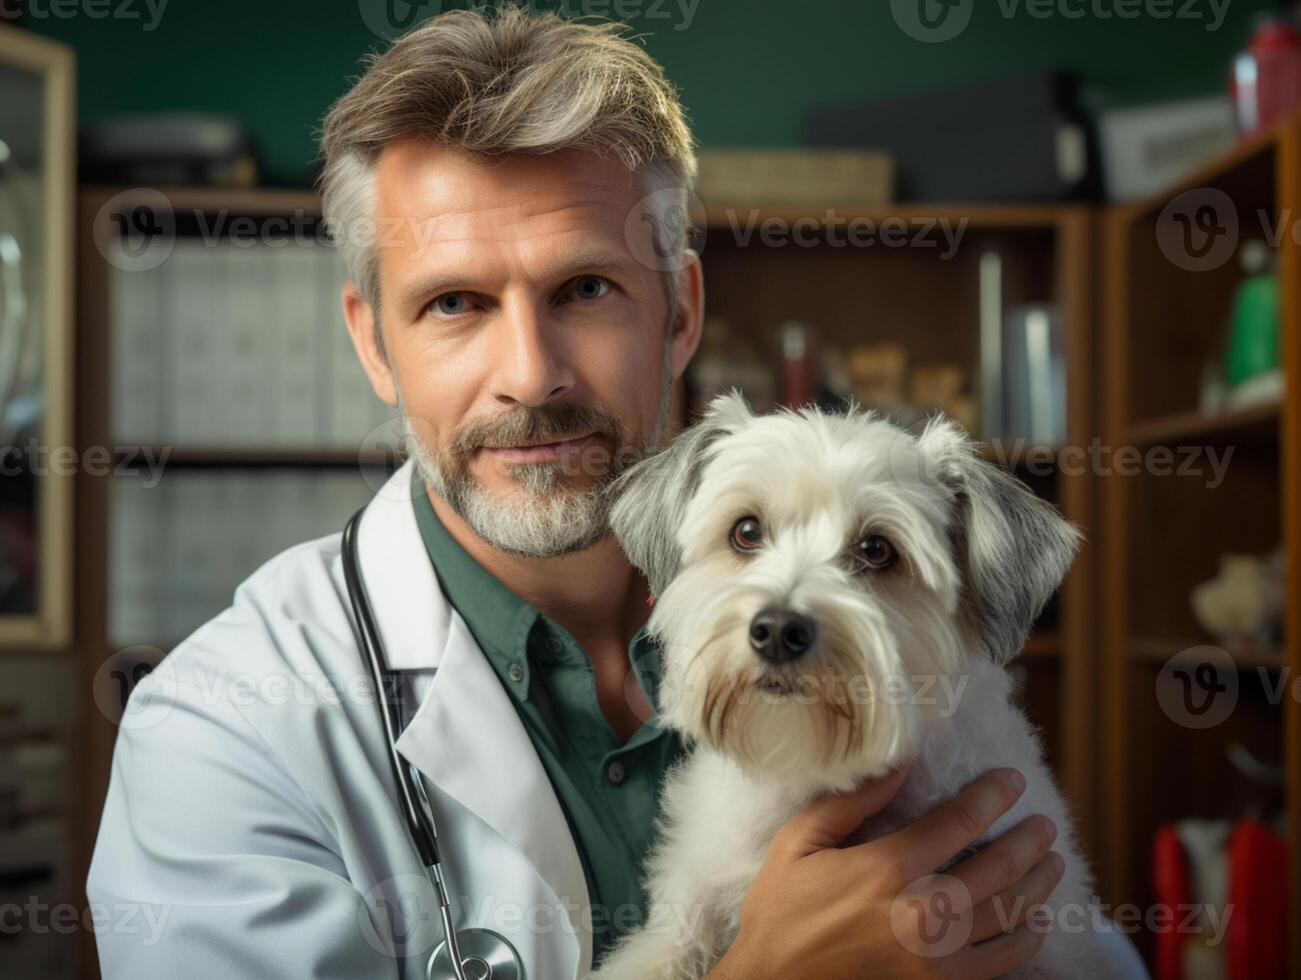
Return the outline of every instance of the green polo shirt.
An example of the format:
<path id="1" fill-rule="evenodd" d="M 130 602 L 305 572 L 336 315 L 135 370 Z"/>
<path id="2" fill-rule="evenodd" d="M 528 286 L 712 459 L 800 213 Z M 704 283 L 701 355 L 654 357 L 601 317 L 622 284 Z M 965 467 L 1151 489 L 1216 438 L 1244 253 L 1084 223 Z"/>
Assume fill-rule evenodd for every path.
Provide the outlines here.
<path id="1" fill-rule="evenodd" d="M 444 528 L 425 493 L 416 489 L 413 499 L 417 523 L 445 595 L 464 620 L 499 678 L 526 729 L 562 805 L 582 863 L 591 902 L 594 965 L 617 938 L 643 924 L 647 899 L 641 884 L 642 864 L 652 843 L 660 787 L 666 771 L 684 752 L 678 735 L 647 721 L 624 743 L 610 727 L 599 706 L 591 663 L 572 635 L 508 589 L 470 556 Z M 659 649 L 642 628 L 629 643 L 629 658 L 649 700 L 654 705 L 660 673 Z"/>

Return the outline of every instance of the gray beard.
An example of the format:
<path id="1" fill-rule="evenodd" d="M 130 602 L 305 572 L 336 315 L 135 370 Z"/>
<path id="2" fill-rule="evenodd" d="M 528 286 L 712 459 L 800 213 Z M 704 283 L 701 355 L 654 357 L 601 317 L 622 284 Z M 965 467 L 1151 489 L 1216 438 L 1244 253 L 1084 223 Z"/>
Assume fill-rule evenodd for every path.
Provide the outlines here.
<path id="1" fill-rule="evenodd" d="M 578 490 L 565 486 L 564 462 L 511 465 L 507 472 L 517 486 L 504 499 L 495 495 L 465 467 L 441 466 L 439 459 L 422 444 L 398 395 L 407 451 L 412 455 L 421 478 L 481 539 L 499 550 L 526 557 L 551 558 L 586 550 L 609 534 L 609 496 L 605 491 L 624 469 L 658 450 L 668 425 L 671 400 L 668 349 L 666 342 L 659 403 L 651 431 L 641 445 L 619 447 L 607 469 L 590 488 Z"/>

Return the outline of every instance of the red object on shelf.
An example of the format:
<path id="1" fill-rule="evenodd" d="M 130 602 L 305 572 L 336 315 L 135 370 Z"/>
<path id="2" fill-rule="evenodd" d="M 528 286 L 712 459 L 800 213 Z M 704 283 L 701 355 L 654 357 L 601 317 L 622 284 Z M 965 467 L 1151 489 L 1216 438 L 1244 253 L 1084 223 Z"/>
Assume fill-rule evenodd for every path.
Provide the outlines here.
<path id="1" fill-rule="evenodd" d="M 1245 820 L 1235 828 L 1228 842 L 1229 876 L 1227 902 L 1231 910 L 1226 930 L 1229 980 L 1281 980 L 1286 976 L 1288 934 L 1287 845 L 1281 837 L 1260 823 Z"/>
<path id="2" fill-rule="evenodd" d="M 1272 14 L 1259 23 L 1246 50 L 1235 59 L 1230 86 L 1230 91 L 1237 113 L 1239 129 L 1245 136 L 1257 133 L 1279 121 L 1292 109 L 1301 104 L 1301 34 L 1291 20 Z"/>
<path id="3" fill-rule="evenodd" d="M 1173 825 L 1164 825 L 1157 831 L 1153 841 L 1152 860 L 1153 886 L 1157 905 L 1177 910 L 1187 906 L 1190 901 L 1186 855 Z M 1186 937 L 1177 928 L 1157 931 L 1155 939 L 1155 964 L 1154 980 L 1182 980 L 1182 947 Z"/>
<path id="4" fill-rule="evenodd" d="M 798 322 L 791 322 L 782 326 L 780 338 L 782 356 L 781 371 L 781 396 L 782 404 L 792 409 L 801 407 L 813 402 L 815 381 L 813 363 L 812 340 L 808 327 Z"/>

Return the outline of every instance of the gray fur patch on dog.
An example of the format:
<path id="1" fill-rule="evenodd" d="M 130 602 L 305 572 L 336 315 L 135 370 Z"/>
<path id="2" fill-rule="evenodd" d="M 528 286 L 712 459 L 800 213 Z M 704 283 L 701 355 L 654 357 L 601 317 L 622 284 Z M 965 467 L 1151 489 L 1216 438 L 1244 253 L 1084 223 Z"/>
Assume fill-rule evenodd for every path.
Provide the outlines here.
<path id="1" fill-rule="evenodd" d="M 1021 482 L 995 464 L 980 457 L 975 447 L 950 419 L 935 418 L 918 439 L 924 453 L 929 454 L 938 476 L 956 494 L 952 537 L 954 553 L 964 575 L 963 614 L 995 662 L 1006 663 L 1018 653 L 1042 609 L 1062 583 L 1082 538 L 1081 531 Z"/>
<path id="2" fill-rule="evenodd" d="M 687 503 L 695 493 L 712 446 L 722 437 L 732 432 L 754 417 L 739 392 L 733 391 L 715 398 L 701 420 L 682 432 L 667 449 L 630 467 L 608 488 L 613 500 L 610 512 L 611 528 L 632 564 L 646 574 L 652 595 L 659 595 L 679 572 L 682 551 L 676 535 Z"/>

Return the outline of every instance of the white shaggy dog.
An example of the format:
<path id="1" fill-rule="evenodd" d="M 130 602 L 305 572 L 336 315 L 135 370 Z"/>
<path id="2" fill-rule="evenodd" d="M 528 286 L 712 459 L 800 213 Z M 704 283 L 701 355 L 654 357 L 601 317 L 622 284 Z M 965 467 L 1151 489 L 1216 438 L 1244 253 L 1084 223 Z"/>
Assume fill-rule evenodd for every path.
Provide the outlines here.
<path id="1" fill-rule="evenodd" d="M 1077 546 L 1077 531 L 1028 489 L 979 456 L 955 424 L 936 418 L 917 438 L 869 411 L 830 414 L 811 409 L 754 417 L 738 394 L 717 397 L 706 416 L 664 451 L 627 471 L 615 486 L 611 525 L 632 562 L 646 573 L 656 599 L 649 627 L 665 649 L 659 717 L 695 744 L 690 758 L 671 773 L 664 792 L 659 841 L 648 862 L 648 925 L 619 943 L 595 975 L 602 980 L 694 980 L 709 971 L 735 937 L 741 903 L 778 828 L 815 797 L 844 791 L 911 760 L 905 785 L 886 810 L 864 823 L 858 837 L 869 841 L 909 825 L 989 769 L 1011 765 L 1025 774 L 1029 787 L 987 840 L 1035 812 L 1054 820 L 1066 872 L 1047 906 L 1088 908 L 1092 886 L 1062 799 L 1044 763 L 1036 733 L 1012 703 L 1006 662 L 1018 652 L 1037 613 L 1063 580 Z M 1100 954 L 1093 931 L 1052 931 L 1025 976 L 1117 976 Z"/>

